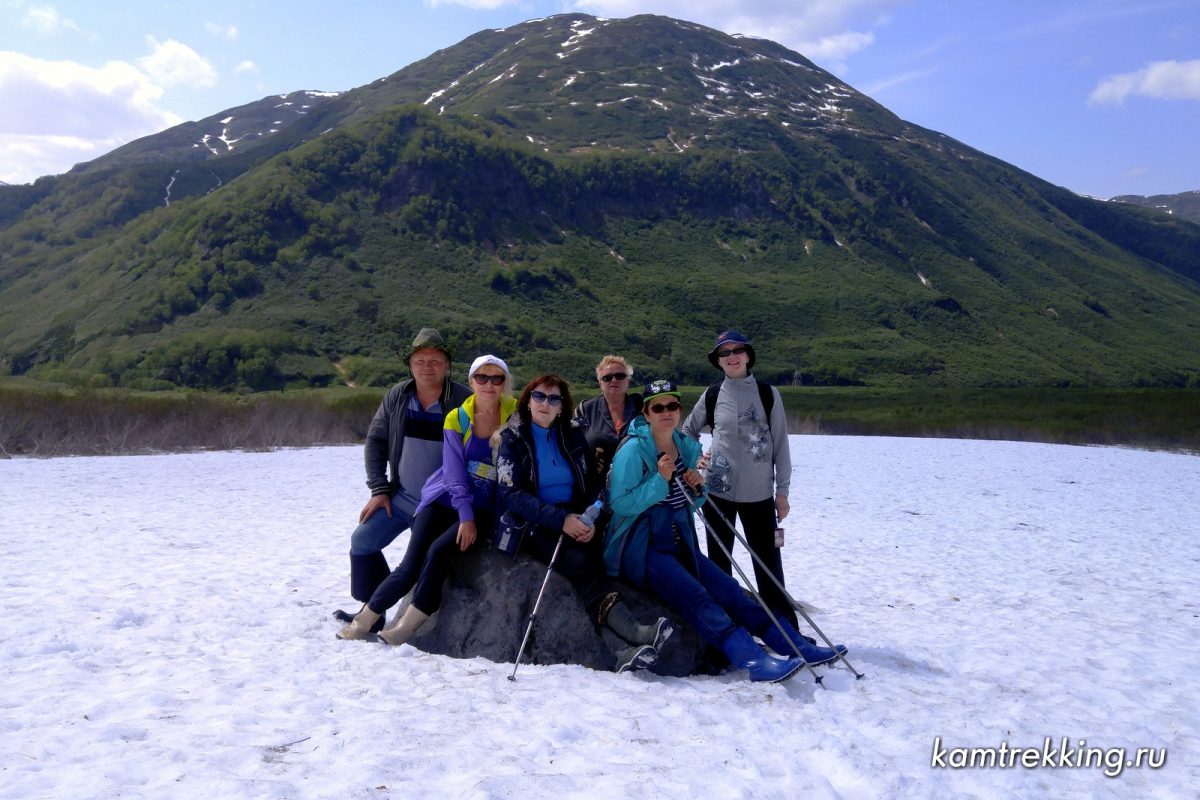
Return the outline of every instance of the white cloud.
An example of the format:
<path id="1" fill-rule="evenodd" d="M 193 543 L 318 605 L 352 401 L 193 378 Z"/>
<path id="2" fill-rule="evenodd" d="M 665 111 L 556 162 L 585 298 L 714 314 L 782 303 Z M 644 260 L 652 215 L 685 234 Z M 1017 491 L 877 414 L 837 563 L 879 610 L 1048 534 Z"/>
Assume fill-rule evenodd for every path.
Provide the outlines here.
<path id="1" fill-rule="evenodd" d="M 183 120 L 159 106 L 164 89 L 138 68 L 126 62 L 112 61 L 97 69 L 71 61 L 49 61 L 0 50 L 0 107 L 6 111 L 0 117 L 0 180 L 12 183 L 27 182 L 41 175 L 63 172 L 78 162 L 90 160 L 126 142 L 165 129 Z"/>
<path id="2" fill-rule="evenodd" d="M 237 74 L 246 73 L 252 73 L 257 72 L 258 69 L 256 64 L 251 60 L 244 60 L 237 64 L 234 70 Z"/>
<path id="3" fill-rule="evenodd" d="M 152 50 L 150 55 L 137 59 L 137 64 L 157 83 L 164 87 L 179 84 L 184 84 L 196 87 L 210 87 L 216 84 L 217 73 L 213 65 L 187 45 L 173 39 L 160 43 L 152 36 L 148 36 L 147 41 Z"/>
<path id="4" fill-rule="evenodd" d="M 212 35 L 226 38 L 230 40 L 236 40 L 238 37 L 238 28 L 234 25 L 223 25 L 209 21 L 204 23 L 205 29 Z"/>
<path id="5" fill-rule="evenodd" d="M 1156 99 L 1200 99 L 1200 60 L 1182 61 L 1169 60 L 1152 63 L 1138 71 L 1113 75 L 1102 80 L 1089 95 L 1089 104 L 1122 104 L 1129 95 L 1138 95 Z"/>
<path id="6" fill-rule="evenodd" d="M 799 48 L 802 53 L 811 60 L 832 61 L 840 61 L 850 55 L 866 48 L 874 42 L 874 33 L 848 32 L 823 37 L 813 42 L 800 44 Z"/>
<path id="7" fill-rule="evenodd" d="M 72 19 L 62 17 L 55 7 L 47 6 L 33 6 L 27 9 L 22 21 L 22 25 L 43 34 L 54 34 L 64 29 L 76 32 L 82 32 L 78 25 Z"/>
<path id="8" fill-rule="evenodd" d="M 658 14 L 699 23 L 722 31 L 770 39 L 786 46 L 817 62 L 836 70 L 843 67 L 842 60 L 874 43 L 873 29 L 883 23 L 894 8 L 907 4 L 911 0 L 794 0 L 788 3 L 777 0 L 741 0 L 735 3 L 727 0 L 572 0 L 572 9 L 607 17 L 622 17 L 646 13 Z"/>
<path id="9" fill-rule="evenodd" d="M 903 72 L 869 85 L 859 88 L 863 93 L 874 98 L 892 88 L 914 81 L 922 79 L 936 72 L 936 69 L 931 69 L 914 70 Z"/>

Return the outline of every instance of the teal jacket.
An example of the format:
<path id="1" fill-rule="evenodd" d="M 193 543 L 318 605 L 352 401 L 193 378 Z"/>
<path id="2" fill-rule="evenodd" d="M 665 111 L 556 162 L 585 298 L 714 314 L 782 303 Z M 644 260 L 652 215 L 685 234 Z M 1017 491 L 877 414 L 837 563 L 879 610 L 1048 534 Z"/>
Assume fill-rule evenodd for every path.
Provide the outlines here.
<path id="1" fill-rule="evenodd" d="M 656 505 L 667 497 L 670 487 L 657 470 L 657 450 L 649 425 L 644 418 L 638 417 L 631 423 L 627 440 L 616 452 L 609 478 L 609 502 L 613 515 L 608 527 L 605 543 L 605 562 L 608 575 L 623 577 L 639 587 L 644 585 L 646 554 L 649 546 L 651 525 L 670 523 L 673 514 L 668 507 Z M 675 430 L 673 438 L 687 468 L 694 468 L 701 454 L 701 443 Z M 687 528 L 692 534 L 686 538 L 694 557 L 698 546 L 690 509 L 685 515 Z M 703 495 L 694 502 L 698 505 L 704 501 Z"/>

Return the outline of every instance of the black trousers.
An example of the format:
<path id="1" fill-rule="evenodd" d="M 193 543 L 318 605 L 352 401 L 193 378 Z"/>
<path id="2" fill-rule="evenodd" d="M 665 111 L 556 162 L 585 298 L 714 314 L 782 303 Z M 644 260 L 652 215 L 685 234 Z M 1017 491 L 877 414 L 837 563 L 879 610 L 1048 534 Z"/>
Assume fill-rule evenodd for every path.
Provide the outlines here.
<path id="1" fill-rule="evenodd" d="M 412 605 L 424 614 L 433 614 L 441 607 L 442 589 L 453 559 L 461 552 L 456 541 L 459 523 L 456 511 L 440 504 L 434 503 L 425 508 L 416 516 L 411 527 L 409 543 L 402 560 L 374 592 L 368 604 L 375 613 L 383 613 L 400 601 L 410 590 L 414 590 Z M 491 511 L 476 509 L 477 544 L 490 542 L 493 522 Z"/>
<path id="2" fill-rule="evenodd" d="M 716 514 L 717 510 L 733 525 L 740 518 L 743 531 L 750 546 L 781 584 L 785 585 L 780 549 L 774 545 L 774 530 L 776 526 L 776 515 L 774 499 L 747 503 L 729 501 L 710 495 L 708 501 L 702 508 L 711 530 L 716 531 L 721 543 L 732 553 L 735 535 Z M 785 595 L 756 560 L 753 565 L 757 590 L 769 608 L 794 626 L 798 624 L 796 613 Z M 707 551 L 709 559 L 726 574 L 732 574 L 732 566 L 729 558 L 714 539 L 712 533 L 707 532 Z"/>
<path id="3" fill-rule="evenodd" d="M 608 596 L 618 592 L 617 586 L 606 574 L 603 561 L 594 539 L 588 543 L 580 543 L 563 533 L 563 543 L 553 569 L 569 582 L 584 605 L 590 619 L 597 625 L 603 624 L 602 615 L 606 615 L 608 606 L 605 601 Z M 560 533 L 541 527 L 532 535 L 525 537 L 521 549 L 545 565 L 550 563 Z"/>

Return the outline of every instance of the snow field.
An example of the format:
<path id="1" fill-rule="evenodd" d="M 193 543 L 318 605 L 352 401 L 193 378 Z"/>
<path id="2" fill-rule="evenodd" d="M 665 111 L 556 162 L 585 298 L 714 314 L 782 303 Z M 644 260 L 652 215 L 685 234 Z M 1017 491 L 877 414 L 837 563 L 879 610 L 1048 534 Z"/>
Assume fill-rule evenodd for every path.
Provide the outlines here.
<path id="1" fill-rule="evenodd" d="M 944 440 L 792 436 L 794 472 L 784 560 L 792 593 L 822 610 L 813 618 L 869 677 L 857 683 L 843 667 L 826 671 L 824 691 L 805 672 L 783 685 L 753 685 L 733 675 L 680 679 L 603 673 L 572 666 L 523 666 L 513 684 L 510 665 L 335 639 L 334 607 L 354 608 L 346 593 L 348 537 L 365 496 L 359 447 L 269 452 L 0 461 L 0 796 L 18 798 L 370 798 L 389 797 L 534 798 L 647 796 L 661 798 L 1195 797 L 1200 786 L 1197 609 L 1200 457 L 1122 449 Z M 1042 747 L 1045 737 L 1103 748 L 1167 748 L 1162 769 L 1129 768 L 1113 779 L 1094 768 L 934 769 L 930 757 L 938 735 L 946 747 Z M 408 539 L 404 535 L 388 551 L 394 564 Z"/>

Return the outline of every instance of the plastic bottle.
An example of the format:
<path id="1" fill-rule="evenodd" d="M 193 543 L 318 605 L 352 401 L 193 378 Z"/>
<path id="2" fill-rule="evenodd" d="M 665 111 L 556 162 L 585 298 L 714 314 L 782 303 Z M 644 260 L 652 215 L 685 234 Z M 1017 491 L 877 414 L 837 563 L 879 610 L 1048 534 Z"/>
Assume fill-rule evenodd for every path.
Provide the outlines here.
<path id="1" fill-rule="evenodd" d="M 604 504 L 601 499 L 597 499 L 592 505 L 587 508 L 580 517 L 589 527 L 595 527 L 595 522 L 603 508 Z"/>

